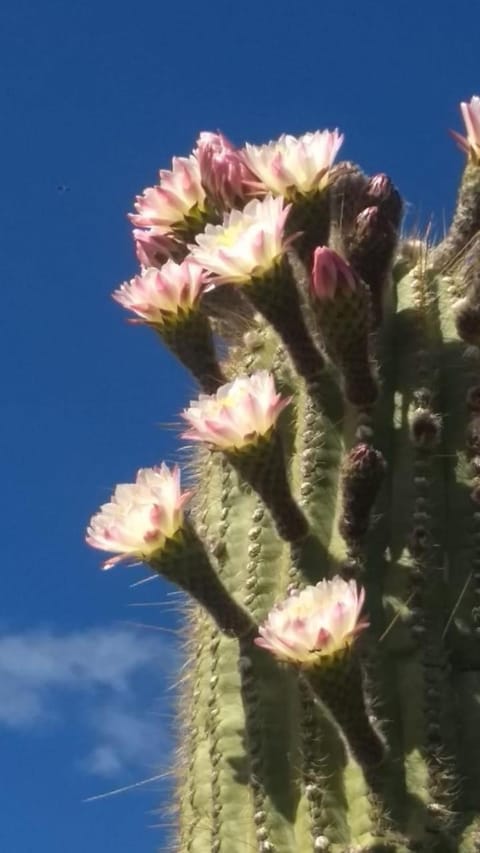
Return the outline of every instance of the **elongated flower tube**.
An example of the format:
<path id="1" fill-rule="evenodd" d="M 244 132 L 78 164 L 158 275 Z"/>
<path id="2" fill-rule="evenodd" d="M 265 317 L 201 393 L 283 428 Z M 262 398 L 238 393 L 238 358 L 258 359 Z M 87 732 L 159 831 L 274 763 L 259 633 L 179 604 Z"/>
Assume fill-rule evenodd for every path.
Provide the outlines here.
<path id="1" fill-rule="evenodd" d="M 215 395 L 208 396 L 202 395 L 183 412 L 182 416 L 189 426 L 183 437 L 191 440 L 208 444 L 212 450 L 221 450 L 241 476 L 259 493 L 271 512 L 280 535 L 289 542 L 305 537 L 308 529 L 306 520 L 292 497 L 288 482 L 282 446 L 275 426 L 280 414 L 290 402 L 290 398 L 282 398 L 276 391 L 272 375 L 265 370 L 249 376 L 242 376 L 220 388 Z"/>
<path id="2" fill-rule="evenodd" d="M 325 580 L 294 593 L 271 610 L 266 620 L 259 628 L 259 634 L 254 643 L 272 654 L 280 661 L 291 664 L 300 670 L 313 695 L 325 705 L 341 728 L 357 760 L 368 766 L 378 764 L 383 758 L 383 746 L 378 736 L 369 723 L 363 695 L 361 669 L 351 649 L 357 635 L 370 624 L 361 614 L 365 596 L 364 588 L 358 588 L 354 580 L 347 581 L 336 575 L 332 580 Z"/>
<path id="3" fill-rule="evenodd" d="M 344 384 L 344 394 L 349 402 L 359 407 L 370 406 L 377 398 L 377 385 L 374 378 L 369 353 L 370 308 L 367 288 L 354 272 L 336 252 L 326 247 L 318 247 L 314 253 L 311 282 L 312 301 L 318 326 L 330 358 L 342 373 Z"/>
<path id="4" fill-rule="evenodd" d="M 480 96 L 473 96 L 469 103 L 465 102 L 460 103 L 460 107 L 467 135 L 466 138 L 452 130 L 452 135 L 463 150 L 468 154 L 471 161 L 477 164 L 480 160 Z"/>
<path id="5" fill-rule="evenodd" d="M 234 147 L 230 141 L 221 133 L 202 132 L 199 137 L 195 151 L 200 167 L 201 178 L 204 189 L 214 205 L 221 210 L 230 209 L 243 205 L 254 192 L 254 187 L 258 188 L 262 186 L 248 167 L 242 153 Z"/>
<path id="6" fill-rule="evenodd" d="M 323 360 L 306 327 L 295 282 L 286 254 L 294 238 L 285 235 L 285 223 L 292 205 L 284 206 L 283 198 L 267 195 L 263 201 L 253 200 L 247 204 L 243 211 L 235 210 L 225 216 L 222 226 L 207 225 L 204 233 L 197 236 L 195 245 L 191 247 L 191 256 L 212 274 L 212 285 L 228 284 L 243 287 L 245 294 L 252 304 L 273 326 L 282 338 L 297 369 L 308 382 L 317 377 L 323 368 Z"/>
<path id="7" fill-rule="evenodd" d="M 101 550 L 116 552 L 116 556 L 109 558 L 102 566 L 107 569 L 122 561 L 144 562 L 152 569 L 187 592 L 206 608 L 223 631 L 239 636 L 248 636 L 255 629 L 251 618 L 229 595 L 217 577 L 203 546 L 190 523 L 184 516 L 183 508 L 191 497 L 191 491 L 181 493 L 179 468 L 175 467 L 171 470 L 164 463 L 160 467 L 140 469 L 133 484 L 122 484 L 117 486 L 110 502 L 102 506 L 97 514 L 93 516 L 87 529 L 86 541 L 90 545 Z"/>
<path id="8" fill-rule="evenodd" d="M 154 328 L 170 349 L 198 380 L 204 390 L 213 391 L 226 381 L 218 365 L 209 321 L 199 310 L 200 298 L 208 282 L 208 275 L 192 258 L 186 258 L 180 265 L 169 259 L 160 269 L 148 268 L 114 292 L 113 298 L 140 318 L 131 322 L 142 322 Z"/>
<path id="9" fill-rule="evenodd" d="M 136 227 L 153 229 L 153 233 L 164 234 L 172 232 L 181 236 L 195 234 L 203 228 L 207 215 L 206 195 L 202 184 L 198 160 L 193 155 L 187 158 L 175 156 L 172 161 L 172 170 L 160 170 L 160 184 L 145 189 L 142 195 L 136 197 L 135 207 L 136 213 L 128 215 L 131 221 Z"/>
<path id="10" fill-rule="evenodd" d="M 283 196 L 294 204 L 287 226 L 288 233 L 297 235 L 296 250 L 304 262 L 309 265 L 315 247 L 328 241 L 330 215 L 327 189 L 329 181 L 329 173 L 344 137 L 337 131 L 324 130 L 305 134 L 299 137 L 284 134 L 278 140 L 259 146 L 247 144 L 244 151 L 245 159 L 251 169 L 263 182 L 272 193 Z"/>

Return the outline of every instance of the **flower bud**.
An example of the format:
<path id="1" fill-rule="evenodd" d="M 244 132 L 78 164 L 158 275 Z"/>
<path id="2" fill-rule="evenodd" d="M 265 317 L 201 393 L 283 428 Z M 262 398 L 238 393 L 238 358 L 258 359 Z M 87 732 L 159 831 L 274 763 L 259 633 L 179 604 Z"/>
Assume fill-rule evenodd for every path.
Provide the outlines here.
<path id="1" fill-rule="evenodd" d="M 333 300 L 340 291 L 353 293 L 358 286 L 358 281 L 351 267 L 334 251 L 322 245 L 314 251 L 311 286 L 313 296 L 321 300 Z"/>
<path id="2" fill-rule="evenodd" d="M 352 448 L 347 456 L 343 466 L 342 484 L 343 502 L 343 510 L 339 525 L 340 532 L 348 543 L 362 538 L 367 531 L 372 508 L 385 473 L 386 467 L 385 459 L 379 451 L 367 444 L 361 443 Z"/>
<path id="3" fill-rule="evenodd" d="M 368 407 L 375 401 L 378 391 L 369 349 L 370 315 L 370 301 L 367 288 L 348 264 L 335 252 L 325 247 L 318 247 L 314 253 L 311 283 L 312 301 L 318 327 L 330 359 L 341 371 L 346 399 L 355 406 Z"/>
<path id="4" fill-rule="evenodd" d="M 398 191 L 389 177 L 385 174 L 381 173 L 370 178 L 365 191 L 365 199 L 368 206 L 373 205 L 378 207 L 382 215 L 387 217 L 397 228 L 400 223 L 402 212 L 402 200 Z"/>
<path id="5" fill-rule="evenodd" d="M 246 164 L 241 152 L 236 149 L 222 133 L 201 132 L 195 152 L 200 166 L 202 185 L 214 204 L 221 209 L 230 209 L 244 204 L 251 188 L 258 181 Z"/>

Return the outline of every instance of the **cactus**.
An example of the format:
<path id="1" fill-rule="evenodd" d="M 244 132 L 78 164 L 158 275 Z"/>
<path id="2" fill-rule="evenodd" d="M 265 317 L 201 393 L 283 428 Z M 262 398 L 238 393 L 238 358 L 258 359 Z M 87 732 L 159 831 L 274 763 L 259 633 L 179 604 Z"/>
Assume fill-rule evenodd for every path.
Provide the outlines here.
<path id="1" fill-rule="evenodd" d="M 178 828 L 171 847 L 181 853 L 447 852 L 476 853 L 480 845 L 480 98 L 462 105 L 468 139 L 456 136 L 469 155 L 451 228 L 439 246 L 399 236 L 403 202 L 387 175 L 367 176 L 351 162 L 332 163 L 342 137 L 328 131 L 237 151 L 222 135 L 202 133 L 195 153 L 161 174 L 160 185 L 139 196 L 132 218 L 144 272 L 114 295 L 152 328 L 195 375 L 203 395 L 185 413 L 195 478 L 187 515 L 176 470 L 147 469 L 92 520 L 88 541 L 123 558 L 138 558 L 185 590 L 185 664 L 178 704 L 177 784 Z M 356 611 L 347 632 L 334 621 L 351 605 Z M 321 627 L 311 647 L 305 637 L 310 624 Z M 309 611 L 289 620 L 300 601 Z"/>

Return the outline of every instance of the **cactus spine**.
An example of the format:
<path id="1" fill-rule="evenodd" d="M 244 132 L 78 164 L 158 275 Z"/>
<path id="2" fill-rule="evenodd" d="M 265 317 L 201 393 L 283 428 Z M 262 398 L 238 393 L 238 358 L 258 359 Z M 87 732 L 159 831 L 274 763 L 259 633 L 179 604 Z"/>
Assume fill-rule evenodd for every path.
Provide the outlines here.
<path id="1" fill-rule="evenodd" d="M 293 399 L 279 420 L 277 435 L 296 512 L 291 536 L 262 498 L 281 481 L 270 468 L 262 487 L 254 490 L 257 473 L 229 455 L 203 447 L 193 455 L 198 487 L 190 517 L 221 586 L 231 599 L 236 629 L 228 630 L 224 603 L 216 606 L 206 572 L 201 593 L 206 609 L 187 598 L 185 609 L 186 667 L 179 698 L 180 728 L 177 768 L 178 831 L 172 843 L 178 853 L 354 853 L 474 852 L 480 849 L 480 169 L 472 155 L 465 172 L 451 229 L 439 247 L 399 238 L 401 199 L 386 175 L 368 179 L 351 162 L 334 166 L 317 202 L 308 208 L 294 197 L 293 222 L 302 224 L 302 238 L 289 247 L 287 276 L 291 311 L 282 318 L 282 300 L 256 290 L 253 311 L 238 292 L 225 287 L 204 296 L 202 314 L 229 345 L 228 358 L 210 370 L 205 390 L 212 391 L 212 377 L 232 378 L 264 369 L 273 372 L 277 388 Z M 282 664 L 253 643 L 248 624 L 261 625 L 272 607 L 289 593 L 335 575 L 356 579 L 365 589 L 370 628 L 357 642 L 355 656 L 308 673 Z M 308 288 L 313 254 L 318 243 L 335 248 L 349 264 L 362 287 L 351 296 L 345 291 L 319 307 Z"/>

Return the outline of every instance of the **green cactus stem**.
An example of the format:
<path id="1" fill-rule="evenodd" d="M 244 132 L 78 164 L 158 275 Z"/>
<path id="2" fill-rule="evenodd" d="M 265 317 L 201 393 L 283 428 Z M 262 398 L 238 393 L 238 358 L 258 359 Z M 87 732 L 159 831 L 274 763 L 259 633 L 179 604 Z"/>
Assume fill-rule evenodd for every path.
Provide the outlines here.
<path id="1" fill-rule="evenodd" d="M 192 526 L 187 521 L 173 538 L 167 540 L 162 550 L 152 557 L 149 563 L 150 567 L 167 579 L 179 586 L 208 611 L 220 629 L 227 634 L 239 637 L 249 635 L 254 637 L 256 626 L 248 613 L 237 604 L 221 582 L 203 545 Z"/>
<path id="2" fill-rule="evenodd" d="M 290 263 L 285 257 L 281 264 L 273 268 L 270 275 L 254 281 L 246 287 L 245 292 L 252 304 L 266 319 L 280 336 L 300 376 L 310 383 L 323 371 L 324 360 L 312 339 L 303 316 L 297 284 Z"/>
<path id="3" fill-rule="evenodd" d="M 261 437 L 253 444 L 234 451 L 226 451 L 227 458 L 244 479 L 260 495 L 272 514 L 279 535 L 288 542 L 295 542 L 306 537 L 308 530 L 308 522 L 291 494 L 286 472 L 283 448 L 277 432 L 273 430 L 271 434 Z"/>
<path id="4" fill-rule="evenodd" d="M 176 317 L 170 322 L 166 322 L 159 326 L 151 324 L 172 352 L 197 380 L 204 393 L 213 393 L 227 381 L 220 368 L 215 351 L 211 327 L 208 318 L 198 311 L 189 311 L 180 317 Z"/>

